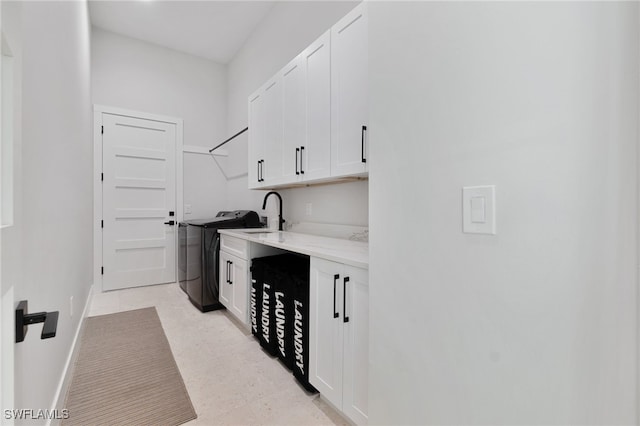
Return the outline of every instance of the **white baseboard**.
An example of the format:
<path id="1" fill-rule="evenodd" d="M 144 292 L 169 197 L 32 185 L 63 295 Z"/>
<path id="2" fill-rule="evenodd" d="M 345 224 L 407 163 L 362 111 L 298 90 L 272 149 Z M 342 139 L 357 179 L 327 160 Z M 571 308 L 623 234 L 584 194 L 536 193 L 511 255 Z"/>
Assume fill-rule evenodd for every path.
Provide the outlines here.
<path id="1" fill-rule="evenodd" d="M 57 409 L 60 411 L 64 408 L 63 406 L 69 384 L 70 377 L 68 377 L 71 371 L 71 367 L 77 356 L 78 338 L 91 304 L 92 298 L 96 291 L 96 286 L 94 283 L 90 288 L 80 320 L 63 370 L 60 379 L 57 389 L 52 402 L 51 412 Z M 48 419 L 45 426 L 49 426 L 52 424 L 52 420 Z M 54 420 L 53 421 L 56 425 L 60 423 L 60 420 Z"/>

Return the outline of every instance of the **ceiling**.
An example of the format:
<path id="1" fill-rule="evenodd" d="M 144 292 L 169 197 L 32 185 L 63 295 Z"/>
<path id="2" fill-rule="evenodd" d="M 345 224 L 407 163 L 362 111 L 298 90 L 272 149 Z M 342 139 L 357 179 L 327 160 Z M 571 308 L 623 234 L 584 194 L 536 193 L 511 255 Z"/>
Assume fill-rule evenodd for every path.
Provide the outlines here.
<path id="1" fill-rule="evenodd" d="M 90 20 L 94 26 L 110 31 L 215 61 L 226 65 L 235 55 L 255 28 L 274 5 L 275 1 L 199 1 L 183 0 L 161 1 L 138 0 L 116 1 L 98 1 L 90 0 L 89 5 Z"/>

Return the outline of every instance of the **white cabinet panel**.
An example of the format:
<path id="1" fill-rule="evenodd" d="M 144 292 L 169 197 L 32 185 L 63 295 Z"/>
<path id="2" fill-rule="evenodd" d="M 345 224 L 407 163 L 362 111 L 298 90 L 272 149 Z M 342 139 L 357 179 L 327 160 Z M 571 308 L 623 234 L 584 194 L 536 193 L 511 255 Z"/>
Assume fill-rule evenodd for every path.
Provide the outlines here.
<path id="1" fill-rule="evenodd" d="M 282 113 L 283 109 L 282 88 L 281 78 L 275 78 L 267 84 L 264 93 L 264 139 L 263 148 L 264 146 L 262 177 L 265 185 L 277 184 L 282 182 L 283 169 L 282 158 L 283 118 Z"/>
<path id="2" fill-rule="evenodd" d="M 247 308 L 248 304 L 248 262 L 230 254 L 229 258 L 230 264 L 230 282 L 232 297 L 230 310 L 236 317 L 244 323 L 248 323 L 248 312 Z"/>
<path id="3" fill-rule="evenodd" d="M 327 399 L 357 424 L 366 424 L 368 409 L 368 372 L 369 316 L 368 271 L 338 263 L 312 257 L 310 264 L 310 325 L 309 330 L 310 382 Z"/>
<path id="4" fill-rule="evenodd" d="M 344 291 L 346 300 L 344 317 L 346 321 L 344 328 L 344 369 L 343 412 L 358 424 L 366 424 L 368 409 L 368 370 L 369 324 L 369 302 L 368 271 L 350 266 L 345 266 L 343 281 Z M 349 280 L 345 283 L 344 278 Z"/>
<path id="5" fill-rule="evenodd" d="M 238 238 L 226 235 L 220 235 L 220 250 L 236 256 L 242 259 L 249 259 L 249 254 L 250 244 L 248 241 Z"/>
<path id="6" fill-rule="evenodd" d="M 368 22 L 365 4 L 360 4 L 300 54 L 249 98 L 249 188 L 253 189 L 295 185 L 306 182 L 324 182 L 350 176 L 366 176 L 368 169 L 367 159 L 368 75 Z"/>
<path id="7" fill-rule="evenodd" d="M 302 55 L 306 77 L 304 89 L 306 93 L 306 141 L 301 149 L 302 176 L 303 180 L 309 180 L 325 178 L 330 175 L 331 105 L 331 34 L 330 29 L 307 48 Z"/>
<path id="8" fill-rule="evenodd" d="M 263 138 L 264 130 L 264 98 L 260 89 L 259 91 L 249 97 L 248 109 L 249 113 L 248 121 L 249 125 L 248 148 L 248 155 L 249 159 L 248 170 L 248 184 L 250 189 L 261 187 L 260 169 L 262 165 L 264 150 L 264 142 Z"/>
<path id="9" fill-rule="evenodd" d="M 331 28 L 331 97 L 332 130 L 331 145 L 331 175 L 338 175 L 359 174 L 367 171 L 366 157 L 367 153 L 366 127 L 368 119 L 368 18 L 365 4 L 362 3 Z"/>
<path id="10" fill-rule="evenodd" d="M 219 259 L 219 300 L 227 309 L 234 316 L 245 326 L 249 327 L 249 299 L 251 278 L 250 265 L 250 259 L 282 253 L 282 250 L 260 244 L 253 244 L 246 240 L 221 233 Z"/>
<path id="11" fill-rule="evenodd" d="M 219 300 L 230 312 L 244 324 L 248 324 L 248 261 L 237 257 L 224 251 L 220 251 L 219 282 Z"/>
<path id="12" fill-rule="evenodd" d="M 342 393 L 343 328 L 339 311 L 342 303 L 341 293 L 338 284 L 340 276 L 336 263 L 316 258 L 310 258 L 310 296 L 309 355 L 310 359 L 309 374 L 309 381 L 328 400 L 338 407 L 342 406 Z"/>
<path id="13" fill-rule="evenodd" d="M 295 182 L 301 178 L 300 171 L 300 149 L 304 142 L 306 135 L 306 120 L 305 71 L 301 60 L 303 56 L 300 55 L 289 64 L 282 70 L 283 110 L 283 139 L 282 148 L 283 180 L 286 182 Z"/>
<path id="14" fill-rule="evenodd" d="M 221 251 L 219 257 L 219 301 L 228 309 L 230 309 L 232 305 L 233 294 L 233 290 L 230 284 L 230 275 L 231 273 L 229 264 L 230 262 L 231 255 L 225 252 Z"/>

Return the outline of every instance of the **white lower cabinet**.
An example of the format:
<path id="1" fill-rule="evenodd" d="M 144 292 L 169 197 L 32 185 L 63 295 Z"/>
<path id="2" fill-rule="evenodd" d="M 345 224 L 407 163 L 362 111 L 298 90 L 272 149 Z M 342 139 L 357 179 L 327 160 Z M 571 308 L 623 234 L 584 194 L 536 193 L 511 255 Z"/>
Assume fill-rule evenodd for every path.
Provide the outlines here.
<path id="1" fill-rule="evenodd" d="M 220 251 L 220 278 L 219 282 L 220 294 L 220 301 L 232 314 L 245 323 L 248 316 L 247 305 L 248 307 L 248 261 L 223 251 Z"/>
<path id="2" fill-rule="evenodd" d="M 251 278 L 250 265 L 250 259 L 282 253 L 283 251 L 275 248 L 258 244 L 253 244 L 246 240 L 228 235 L 221 235 L 220 241 L 219 264 L 219 300 L 244 326 L 249 327 L 249 314 L 248 310 Z"/>
<path id="3" fill-rule="evenodd" d="M 312 257 L 310 263 L 309 368 L 309 381 L 324 397 L 357 424 L 366 424 L 368 417 L 368 358 L 369 314 L 368 271 L 363 269 Z"/>

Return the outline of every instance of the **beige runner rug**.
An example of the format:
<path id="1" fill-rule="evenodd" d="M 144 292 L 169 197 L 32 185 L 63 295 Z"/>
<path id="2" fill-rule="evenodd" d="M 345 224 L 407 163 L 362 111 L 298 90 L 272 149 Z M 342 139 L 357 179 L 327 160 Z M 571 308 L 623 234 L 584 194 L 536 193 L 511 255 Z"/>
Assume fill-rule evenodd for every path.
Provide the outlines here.
<path id="1" fill-rule="evenodd" d="M 86 318 L 80 341 L 79 351 L 64 408 L 68 409 L 69 418 L 63 421 L 63 425 L 179 425 L 197 417 L 184 383 L 173 356 L 156 310 L 152 307 L 119 313 Z"/>

